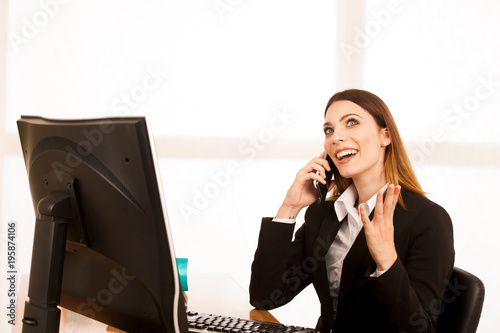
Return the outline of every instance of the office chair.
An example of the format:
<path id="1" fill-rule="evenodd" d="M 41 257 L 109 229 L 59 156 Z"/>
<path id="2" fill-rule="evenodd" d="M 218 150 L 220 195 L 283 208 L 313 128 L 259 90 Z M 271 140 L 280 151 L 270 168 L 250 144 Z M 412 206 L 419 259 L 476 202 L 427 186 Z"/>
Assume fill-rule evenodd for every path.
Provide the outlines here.
<path id="1" fill-rule="evenodd" d="M 436 333 L 445 333 L 449 332 L 460 333 L 475 333 L 480 319 L 485 293 L 485 289 L 484 285 L 480 279 L 467 271 L 454 267 L 447 287 L 443 296 L 441 313 L 438 319 Z"/>

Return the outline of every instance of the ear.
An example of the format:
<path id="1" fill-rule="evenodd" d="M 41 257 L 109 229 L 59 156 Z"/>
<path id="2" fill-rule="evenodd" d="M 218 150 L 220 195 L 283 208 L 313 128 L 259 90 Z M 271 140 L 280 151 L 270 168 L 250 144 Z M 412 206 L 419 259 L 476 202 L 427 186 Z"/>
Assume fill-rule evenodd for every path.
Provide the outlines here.
<path id="1" fill-rule="evenodd" d="M 387 128 L 382 128 L 380 131 L 380 135 L 381 147 L 385 147 L 389 145 L 391 142 L 391 137 L 388 128 L 386 127 Z"/>

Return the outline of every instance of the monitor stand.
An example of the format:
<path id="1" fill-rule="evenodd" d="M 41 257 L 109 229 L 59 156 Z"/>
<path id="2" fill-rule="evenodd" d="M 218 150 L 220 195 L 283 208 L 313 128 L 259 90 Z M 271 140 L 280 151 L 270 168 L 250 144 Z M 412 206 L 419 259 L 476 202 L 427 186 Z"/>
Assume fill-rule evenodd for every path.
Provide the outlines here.
<path id="1" fill-rule="evenodd" d="M 73 225 L 81 236 L 80 243 L 87 243 L 84 235 L 82 221 L 77 204 L 74 185 L 74 178 L 68 174 L 64 175 L 65 180 L 55 179 L 56 174 L 50 173 L 44 180 L 48 194 L 38 202 L 37 207 L 38 216 L 36 218 L 28 293 L 29 301 L 26 301 L 23 322 L 23 333 L 59 333 L 60 317 L 61 312 L 58 307 L 60 300 L 66 242 L 68 235 L 68 226 L 74 230 Z M 64 190 L 54 188 L 64 186 Z"/>

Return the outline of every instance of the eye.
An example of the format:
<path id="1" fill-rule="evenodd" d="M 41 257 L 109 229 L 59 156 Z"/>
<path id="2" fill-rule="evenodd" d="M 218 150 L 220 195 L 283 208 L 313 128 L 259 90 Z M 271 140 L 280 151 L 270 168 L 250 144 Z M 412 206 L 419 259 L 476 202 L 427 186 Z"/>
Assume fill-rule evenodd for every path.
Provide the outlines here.
<path id="1" fill-rule="evenodd" d="M 353 126 L 359 124 L 358 120 L 354 119 L 355 118 L 350 118 L 346 123 L 347 127 Z"/>
<path id="2" fill-rule="evenodd" d="M 324 134 L 327 135 L 333 133 L 333 129 L 329 127 L 325 127 L 323 130 L 324 130 Z"/>

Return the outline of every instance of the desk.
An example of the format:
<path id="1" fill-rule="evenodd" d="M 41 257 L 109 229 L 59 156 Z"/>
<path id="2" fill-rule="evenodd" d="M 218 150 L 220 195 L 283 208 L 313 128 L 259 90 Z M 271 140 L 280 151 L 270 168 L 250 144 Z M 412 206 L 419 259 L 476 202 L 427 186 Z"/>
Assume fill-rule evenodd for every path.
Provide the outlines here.
<path id="1" fill-rule="evenodd" d="M 188 283 L 189 291 L 187 292 L 188 300 L 188 310 L 195 311 L 201 313 L 209 313 L 269 322 L 280 323 L 275 317 L 267 311 L 257 310 L 252 307 L 249 303 L 248 289 L 244 289 L 239 285 L 227 274 L 213 274 L 206 273 L 202 274 L 188 274 Z"/>
<path id="2" fill-rule="evenodd" d="M 187 293 L 188 301 L 188 310 L 203 313 L 208 313 L 224 315 L 248 319 L 272 322 L 278 323 L 275 317 L 266 311 L 256 310 L 248 303 L 248 292 L 234 281 L 228 274 L 220 273 L 194 273 L 188 275 L 188 289 Z M 75 333 L 80 332 L 124 332 L 117 329 L 65 309 L 61 308 L 61 316 L 60 333 L 69 332 Z M 16 316 L 16 324 L 12 328 L 11 333 L 22 333 L 22 319 L 24 312 L 24 303 L 28 299 L 27 295 L 29 279 L 28 275 L 23 275 L 20 282 Z"/>

